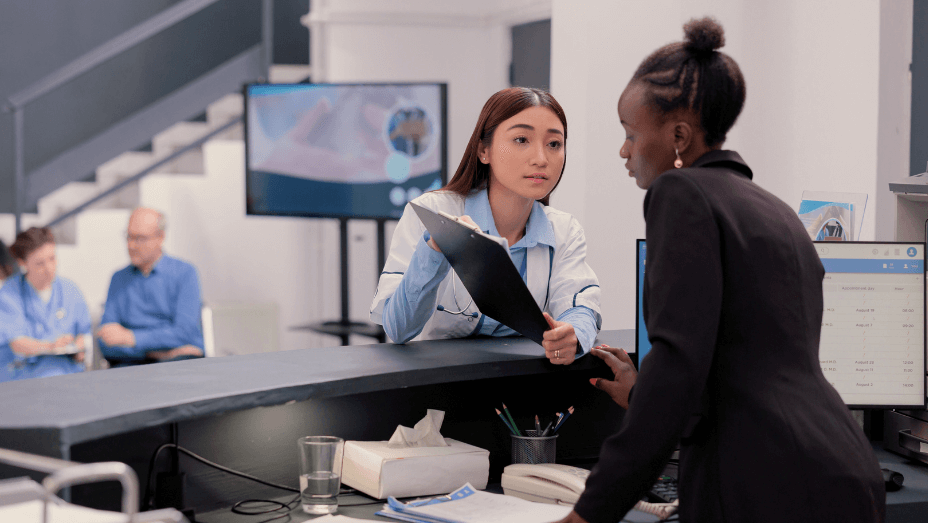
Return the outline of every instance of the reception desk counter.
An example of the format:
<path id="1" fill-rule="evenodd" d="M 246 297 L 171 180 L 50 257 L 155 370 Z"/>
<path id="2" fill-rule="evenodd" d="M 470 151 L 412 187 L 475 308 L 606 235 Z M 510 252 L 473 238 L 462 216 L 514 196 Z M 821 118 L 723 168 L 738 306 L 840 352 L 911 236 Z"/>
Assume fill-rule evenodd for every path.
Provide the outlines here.
<path id="1" fill-rule="evenodd" d="M 387 440 L 398 424 L 411 426 L 431 408 L 447 411 L 442 434 L 491 450 L 491 478 L 509 461 L 510 436 L 493 410 L 506 402 L 519 424 L 528 427 L 535 414 L 548 417 L 573 405 L 577 410 L 559 434 L 558 461 L 594 460 L 601 441 L 617 428 L 623 411 L 587 383 L 590 376 L 609 377 L 609 369 L 597 358 L 586 356 L 566 367 L 549 364 L 540 346 L 522 338 L 483 338 L 309 349 L 221 358 L 211 358 L 93 372 L 0 384 L 0 447 L 83 462 L 116 460 L 131 464 L 145 486 L 152 452 L 160 445 L 171 441 L 224 465 L 283 484 L 296 486 L 296 439 L 307 434 L 327 434 L 362 440 Z M 154 467 L 157 472 L 178 468 L 186 474 L 186 504 L 201 511 L 228 505 L 246 497 L 280 495 L 274 490 L 223 474 L 184 457 L 178 460 L 166 451 Z M 107 508 L 119 505 L 118 489 L 74 487 L 73 500 Z M 634 351 L 634 331 L 603 331 L 597 341 Z M 0 467 L 0 478 L 23 475 L 25 471 Z"/>

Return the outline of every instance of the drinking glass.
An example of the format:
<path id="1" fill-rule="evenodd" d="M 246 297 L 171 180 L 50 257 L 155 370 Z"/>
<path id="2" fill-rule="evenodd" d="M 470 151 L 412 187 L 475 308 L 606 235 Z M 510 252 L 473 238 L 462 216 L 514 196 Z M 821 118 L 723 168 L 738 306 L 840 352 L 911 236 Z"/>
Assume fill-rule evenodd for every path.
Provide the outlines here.
<path id="1" fill-rule="evenodd" d="M 338 503 L 337 498 L 340 487 L 344 447 L 344 440 L 338 437 L 326 436 L 308 436 L 298 439 L 300 462 L 300 486 L 302 507 L 304 512 L 311 514 L 328 514 L 336 512 Z"/>

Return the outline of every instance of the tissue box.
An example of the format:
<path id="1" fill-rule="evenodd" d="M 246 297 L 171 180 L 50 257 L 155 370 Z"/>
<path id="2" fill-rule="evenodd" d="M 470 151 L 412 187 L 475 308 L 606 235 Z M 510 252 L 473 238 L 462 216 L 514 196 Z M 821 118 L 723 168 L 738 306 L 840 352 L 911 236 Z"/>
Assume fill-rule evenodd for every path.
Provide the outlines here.
<path id="1" fill-rule="evenodd" d="M 388 497 L 408 497 L 446 494 L 468 483 L 478 489 L 485 489 L 488 481 L 489 465 L 489 451 L 445 437 L 448 447 L 389 448 L 387 441 L 349 441 L 345 442 L 342 475 L 342 483 L 378 499 L 384 499 Z"/>

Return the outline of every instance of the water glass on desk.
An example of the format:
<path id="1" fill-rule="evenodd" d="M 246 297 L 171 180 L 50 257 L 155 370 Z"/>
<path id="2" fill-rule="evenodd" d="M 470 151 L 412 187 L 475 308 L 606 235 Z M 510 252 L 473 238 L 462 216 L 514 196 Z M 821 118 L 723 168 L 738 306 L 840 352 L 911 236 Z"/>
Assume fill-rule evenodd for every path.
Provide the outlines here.
<path id="1" fill-rule="evenodd" d="M 338 504 L 337 498 L 340 487 L 344 447 L 344 440 L 338 437 L 326 436 L 308 436 L 298 439 L 300 462 L 300 486 L 302 507 L 304 512 L 311 514 L 328 514 L 336 512 Z"/>

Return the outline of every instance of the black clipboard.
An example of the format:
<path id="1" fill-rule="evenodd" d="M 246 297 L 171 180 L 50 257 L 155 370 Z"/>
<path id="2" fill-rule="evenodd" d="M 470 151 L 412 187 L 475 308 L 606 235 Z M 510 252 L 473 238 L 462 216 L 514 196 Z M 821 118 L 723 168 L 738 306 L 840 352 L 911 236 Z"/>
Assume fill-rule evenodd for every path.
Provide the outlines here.
<path id="1" fill-rule="evenodd" d="M 477 232 L 467 226 L 414 203 L 409 203 L 413 208 L 477 305 L 481 312 L 541 345 L 544 332 L 550 328 L 543 314 L 512 261 L 509 253 L 505 247 L 482 233 Z"/>

